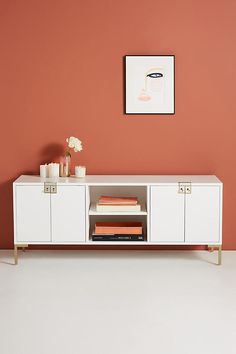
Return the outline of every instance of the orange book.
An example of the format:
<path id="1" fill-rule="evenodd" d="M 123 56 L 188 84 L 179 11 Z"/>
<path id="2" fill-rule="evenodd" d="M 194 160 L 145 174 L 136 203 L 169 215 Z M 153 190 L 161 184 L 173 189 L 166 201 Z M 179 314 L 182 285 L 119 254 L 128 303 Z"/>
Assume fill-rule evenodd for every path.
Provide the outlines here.
<path id="1" fill-rule="evenodd" d="M 135 234 L 139 235 L 142 234 L 142 222 L 96 222 L 95 227 L 95 234 Z"/>
<path id="2" fill-rule="evenodd" d="M 136 205 L 138 202 L 138 198 L 136 197 L 117 197 L 105 196 L 101 196 L 98 203 L 101 205 Z"/>

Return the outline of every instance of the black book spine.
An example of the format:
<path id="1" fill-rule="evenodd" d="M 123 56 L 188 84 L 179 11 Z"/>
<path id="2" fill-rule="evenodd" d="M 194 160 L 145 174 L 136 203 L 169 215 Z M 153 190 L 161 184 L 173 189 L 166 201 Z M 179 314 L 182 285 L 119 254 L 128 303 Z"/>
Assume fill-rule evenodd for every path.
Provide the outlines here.
<path id="1" fill-rule="evenodd" d="M 92 240 L 95 241 L 144 241 L 144 235 L 136 235 L 130 234 L 132 235 L 126 234 L 116 234 L 112 235 L 92 235 Z"/>

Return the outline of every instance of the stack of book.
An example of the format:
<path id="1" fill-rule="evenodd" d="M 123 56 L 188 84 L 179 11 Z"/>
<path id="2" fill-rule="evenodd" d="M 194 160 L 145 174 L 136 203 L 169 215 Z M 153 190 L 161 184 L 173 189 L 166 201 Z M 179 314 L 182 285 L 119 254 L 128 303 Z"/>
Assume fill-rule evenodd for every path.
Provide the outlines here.
<path id="1" fill-rule="evenodd" d="M 110 212 L 115 211 L 113 212 L 121 211 L 119 212 L 132 211 L 139 211 L 141 210 L 141 206 L 138 201 L 138 197 L 119 197 L 105 196 L 101 196 L 98 201 L 96 205 L 96 210 L 100 212 L 106 212 L 104 211 Z"/>
<path id="2" fill-rule="evenodd" d="M 92 235 L 92 240 L 95 241 L 144 241 L 144 236 L 143 231 L 142 222 L 96 222 L 95 227 L 94 233 Z"/>

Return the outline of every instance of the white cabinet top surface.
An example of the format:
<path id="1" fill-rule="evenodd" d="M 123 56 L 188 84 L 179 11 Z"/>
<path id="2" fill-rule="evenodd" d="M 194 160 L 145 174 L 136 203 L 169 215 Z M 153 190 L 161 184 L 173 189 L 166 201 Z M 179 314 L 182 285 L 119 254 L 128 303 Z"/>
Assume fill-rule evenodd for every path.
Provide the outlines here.
<path id="1" fill-rule="evenodd" d="M 14 184 L 42 184 L 46 182 L 57 182 L 58 184 L 91 185 L 144 185 L 167 184 L 175 184 L 181 182 L 190 182 L 194 184 L 220 184 L 222 183 L 216 176 L 212 175 L 88 175 L 84 178 L 77 178 L 73 176 L 65 178 L 64 177 L 54 178 L 41 178 L 40 176 L 32 175 L 23 175 L 15 180 Z"/>

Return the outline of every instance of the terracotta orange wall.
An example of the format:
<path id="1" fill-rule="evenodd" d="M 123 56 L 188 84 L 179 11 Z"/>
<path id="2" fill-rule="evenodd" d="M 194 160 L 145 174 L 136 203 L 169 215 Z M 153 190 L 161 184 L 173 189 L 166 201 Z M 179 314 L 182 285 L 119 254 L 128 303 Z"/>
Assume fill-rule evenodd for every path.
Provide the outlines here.
<path id="1" fill-rule="evenodd" d="M 236 169 L 235 153 L 236 143 L 236 101 L 235 97 L 236 29 L 235 22 L 236 0 L 147 0 L 143 1 L 135 0 L 88 0 L 84 1 L 72 0 L 0 0 L 0 76 L 1 162 L 0 185 L 0 248 L 13 247 L 12 200 L 12 181 L 22 173 L 37 173 L 39 164 L 57 157 L 60 153 L 65 138 L 70 135 L 78 136 L 84 142 L 84 151 L 74 156 L 74 161 L 86 165 L 89 174 L 217 174 L 224 183 L 224 249 L 236 249 L 236 189 L 235 185 Z M 176 54 L 176 114 L 172 116 L 124 116 L 123 111 L 123 62 L 122 57 L 127 54 Z"/>

